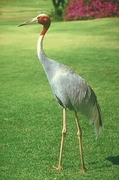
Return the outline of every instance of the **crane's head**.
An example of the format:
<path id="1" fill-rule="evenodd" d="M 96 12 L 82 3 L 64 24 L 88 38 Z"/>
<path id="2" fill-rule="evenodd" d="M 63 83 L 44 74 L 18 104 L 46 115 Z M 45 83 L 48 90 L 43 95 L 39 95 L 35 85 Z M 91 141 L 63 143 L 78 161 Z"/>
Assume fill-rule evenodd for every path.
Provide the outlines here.
<path id="1" fill-rule="evenodd" d="M 18 27 L 31 24 L 37 23 L 42 24 L 47 30 L 49 28 L 51 21 L 48 15 L 44 14 L 40 14 L 34 18 L 30 20 L 20 24 L 19 26 L 18 24 Z"/>

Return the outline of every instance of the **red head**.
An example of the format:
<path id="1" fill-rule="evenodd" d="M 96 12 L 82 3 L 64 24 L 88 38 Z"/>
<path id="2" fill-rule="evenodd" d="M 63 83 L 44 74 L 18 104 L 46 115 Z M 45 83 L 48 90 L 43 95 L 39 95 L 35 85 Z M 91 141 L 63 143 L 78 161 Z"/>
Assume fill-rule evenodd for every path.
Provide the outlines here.
<path id="1" fill-rule="evenodd" d="M 50 26 L 51 21 L 49 17 L 50 16 L 48 16 L 44 14 L 41 14 L 37 16 L 38 22 L 39 23 L 43 25 L 43 29 L 41 33 L 41 35 L 44 35 Z"/>
<path id="2" fill-rule="evenodd" d="M 38 22 L 39 23 L 43 25 L 47 28 L 49 28 L 51 21 L 49 17 L 50 16 L 48 16 L 45 14 L 41 14 L 37 16 Z"/>
<path id="3" fill-rule="evenodd" d="M 19 25 L 18 28 L 20 26 L 27 25 L 31 24 L 38 23 L 43 25 L 43 31 L 42 29 L 41 35 L 44 35 L 50 26 L 51 21 L 48 15 L 44 14 L 39 14 L 38 16 L 30 20 Z"/>

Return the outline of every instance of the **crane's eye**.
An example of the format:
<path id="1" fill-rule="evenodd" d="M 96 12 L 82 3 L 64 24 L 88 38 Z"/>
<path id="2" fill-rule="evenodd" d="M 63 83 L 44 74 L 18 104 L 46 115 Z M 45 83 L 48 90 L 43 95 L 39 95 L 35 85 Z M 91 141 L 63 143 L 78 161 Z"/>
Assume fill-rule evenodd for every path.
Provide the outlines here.
<path id="1" fill-rule="evenodd" d="M 38 16 L 37 18 L 39 23 L 43 22 L 42 21 L 42 17 Z"/>

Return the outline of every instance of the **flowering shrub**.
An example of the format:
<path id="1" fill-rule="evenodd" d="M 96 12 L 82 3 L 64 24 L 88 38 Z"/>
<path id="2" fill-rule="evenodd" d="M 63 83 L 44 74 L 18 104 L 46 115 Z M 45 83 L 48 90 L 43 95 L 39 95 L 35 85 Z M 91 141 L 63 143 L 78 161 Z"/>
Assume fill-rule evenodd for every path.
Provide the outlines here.
<path id="1" fill-rule="evenodd" d="M 105 0 L 91 0 L 87 1 L 83 0 L 69 0 L 69 3 L 67 7 L 66 8 L 66 13 L 65 20 L 75 20 L 86 19 L 90 19 L 106 17 L 119 17 L 119 3 L 115 3 L 111 1 L 110 2 Z"/>

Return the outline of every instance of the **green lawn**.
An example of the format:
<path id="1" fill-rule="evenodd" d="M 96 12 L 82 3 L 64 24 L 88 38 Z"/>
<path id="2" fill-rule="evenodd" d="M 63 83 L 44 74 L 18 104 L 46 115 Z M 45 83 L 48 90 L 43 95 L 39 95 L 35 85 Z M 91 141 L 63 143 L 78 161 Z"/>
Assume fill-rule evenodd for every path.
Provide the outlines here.
<path id="1" fill-rule="evenodd" d="M 47 55 L 51 58 L 61 62 L 69 66 L 84 78 L 93 88 L 99 100 L 103 113 L 105 128 L 100 137 L 96 141 L 93 127 L 89 125 L 88 121 L 79 112 L 80 121 L 83 133 L 83 139 L 84 157 L 87 171 L 84 175 L 80 171 L 81 167 L 78 146 L 77 131 L 73 114 L 71 111 L 67 110 L 67 121 L 68 131 L 65 143 L 63 158 L 63 171 L 58 172 L 53 170 L 52 166 L 57 166 L 58 162 L 62 125 L 62 110 L 55 100 L 46 78 L 45 74 L 41 65 L 38 60 L 36 52 L 36 44 L 38 36 L 43 26 L 37 25 L 26 26 L 18 28 L 17 25 L 33 17 L 39 13 L 33 9 L 39 9 L 35 2 L 21 0 L 18 5 L 17 1 L 0 2 L 1 6 L 0 25 L 0 100 L 1 154 L 1 180 L 79 180 L 106 180 L 119 179 L 119 101 L 119 19 L 114 18 L 106 19 L 100 19 L 89 21 L 61 22 L 53 22 L 44 39 L 44 48 Z M 50 0 L 42 1 L 40 11 L 47 13 L 51 12 L 52 6 Z M 46 7 L 44 3 L 49 3 Z"/>

